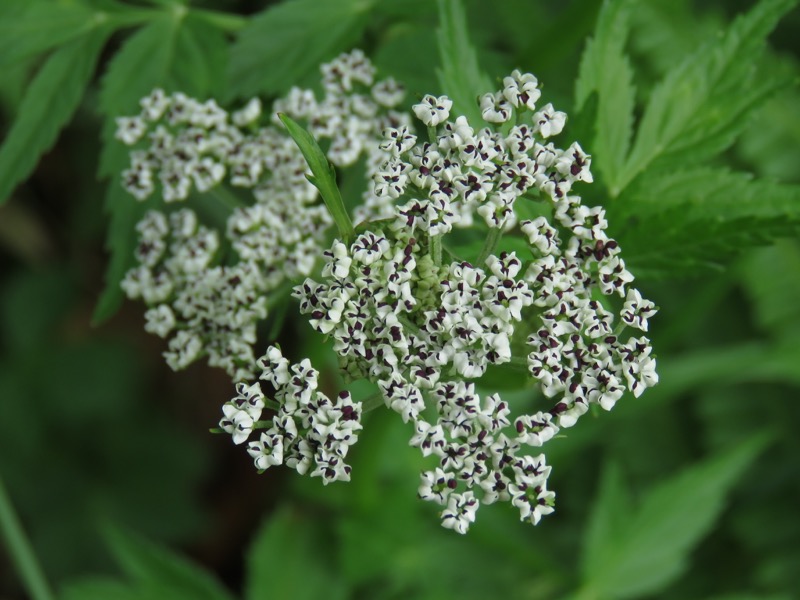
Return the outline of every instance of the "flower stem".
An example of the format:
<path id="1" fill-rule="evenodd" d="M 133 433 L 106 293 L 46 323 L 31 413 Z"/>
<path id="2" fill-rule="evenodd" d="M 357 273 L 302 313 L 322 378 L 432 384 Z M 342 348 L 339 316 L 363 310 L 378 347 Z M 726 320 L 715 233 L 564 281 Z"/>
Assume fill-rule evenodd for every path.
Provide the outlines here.
<path id="1" fill-rule="evenodd" d="M 231 212 L 236 209 L 245 207 L 246 205 L 237 195 L 223 184 L 219 184 L 211 189 L 211 194 L 218 200 Z"/>
<path id="2" fill-rule="evenodd" d="M 435 235 L 429 237 L 429 246 L 431 257 L 437 267 L 441 266 L 442 260 L 442 238 L 441 234 Z"/>
<path id="3" fill-rule="evenodd" d="M 362 402 L 362 412 L 365 413 L 372 411 L 380 406 L 384 405 L 383 395 L 379 392 L 377 392 L 360 401 Z"/>
<path id="4" fill-rule="evenodd" d="M 438 135 L 437 128 L 432 126 L 427 126 L 428 139 L 431 144 L 437 143 L 438 139 Z"/>
<path id="5" fill-rule="evenodd" d="M 26 536 L 4 487 L 2 480 L 0 478 L 0 527 L 7 550 L 26 589 L 32 600 L 53 600 L 54 598 L 30 543 Z"/>
<path id="6" fill-rule="evenodd" d="M 475 266 L 482 267 L 485 263 L 486 259 L 493 253 L 502 235 L 502 228 L 490 228 L 490 232 L 486 239 L 483 247 L 477 260 L 477 265 Z"/>

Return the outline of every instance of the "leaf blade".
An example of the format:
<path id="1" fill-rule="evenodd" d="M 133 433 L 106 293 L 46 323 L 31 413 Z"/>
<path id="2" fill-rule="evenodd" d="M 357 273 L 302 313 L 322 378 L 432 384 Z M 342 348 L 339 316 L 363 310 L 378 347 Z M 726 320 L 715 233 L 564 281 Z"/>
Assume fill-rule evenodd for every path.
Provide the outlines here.
<path id="1" fill-rule="evenodd" d="M 148 24 L 129 37 L 110 63 L 101 84 L 100 107 L 106 116 L 103 134 L 104 145 L 100 160 L 99 175 L 112 177 L 108 185 L 104 206 L 110 220 L 106 243 L 110 256 L 105 278 L 106 284 L 93 313 L 92 322 L 97 326 L 117 311 L 123 300 L 123 293 L 119 285 L 127 270 L 133 266 L 136 238 L 133 225 L 143 216 L 148 204 L 138 202 L 124 192 L 119 175 L 128 163 L 128 149 L 114 139 L 115 117 L 137 112 L 139 99 L 156 87 L 166 85 L 173 56 L 178 23 L 171 15 L 165 15 Z"/>
<path id="2" fill-rule="evenodd" d="M 339 600 L 349 596 L 340 572 L 335 575 L 333 571 L 324 561 L 325 556 L 319 553 L 319 548 L 323 546 L 321 533 L 311 520 L 283 505 L 270 516 L 261 527 L 247 554 L 247 582 L 245 588 L 245 597 L 249 600 L 261 600 L 267 598 L 296 598 L 300 600 L 311 600 L 324 597 Z"/>
<path id="3" fill-rule="evenodd" d="M 312 174 L 308 179 L 319 191 L 345 243 L 349 244 L 354 236 L 354 227 L 345 206 L 337 184 L 334 167 L 327 158 L 312 135 L 289 117 L 283 113 L 278 116 L 285 126 L 289 134 L 294 140 L 307 162 Z"/>
<path id="4" fill-rule="evenodd" d="M 606 559 L 584 564 L 585 580 L 583 591 L 586 597 L 613 598 L 632 598 L 660 591 L 685 570 L 688 553 L 703 537 L 716 520 L 724 507 L 725 498 L 746 469 L 771 440 L 771 436 L 762 432 L 726 452 L 715 456 L 685 470 L 649 491 L 637 511 L 617 528 L 604 552 L 596 553 Z M 614 506 L 597 506 L 597 510 L 615 510 Z"/>
<path id="5" fill-rule="evenodd" d="M 612 196 L 616 196 L 643 171 L 664 154 L 686 148 L 686 143 L 681 146 L 683 135 L 696 144 L 706 140 L 706 148 L 694 157 L 706 157 L 727 147 L 736 137 L 744 125 L 744 117 L 762 100 L 783 84 L 769 82 L 756 84 L 747 96 L 746 101 L 734 102 L 734 110 L 730 106 L 733 91 L 746 89 L 758 80 L 754 66 L 763 52 L 764 42 L 781 17 L 797 4 L 797 0 L 762 0 L 748 13 L 740 16 L 719 39 L 703 46 L 669 73 L 655 89 L 645 110 L 629 157 L 617 186 L 611 189 Z M 710 135 L 715 138 L 715 144 L 708 144 L 707 139 Z M 718 113 L 725 115 L 725 119 L 720 119 Z"/>
<path id="6" fill-rule="evenodd" d="M 468 38 L 468 27 L 466 15 L 460 0 L 438 0 L 438 8 L 440 24 L 437 34 L 441 66 L 437 73 L 440 84 L 452 101 L 454 114 L 463 114 L 474 125 L 483 122 L 478 103 L 478 96 L 492 90 L 491 80 L 480 68 L 475 50 L 471 45 Z"/>
<path id="7" fill-rule="evenodd" d="M 151 588 L 170 591 L 173 597 L 189 597 L 201 600 L 232 600 L 232 596 L 210 573 L 172 552 L 144 539 L 114 527 L 107 527 L 105 533 L 105 537 L 117 561 L 126 573 L 141 587 L 146 589 Z"/>
<path id="8" fill-rule="evenodd" d="M 588 42 L 582 56 L 575 91 L 577 110 L 583 109 L 593 91 L 598 93 L 597 119 L 592 149 L 593 158 L 608 187 L 613 190 L 618 187 L 621 173 L 628 155 L 633 128 L 635 95 L 632 66 L 623 49 L 629 33 L 632 1 L 628 0 L 606 0 L 601 8 L 594 37 Z"/>
<path id="9" fill-rule="evenodd" d="M 88 33 L 102 24 L 106 18 L 105 13 L 95 12 L 85 5 L 74 3 L 70 4 L 54 3 L 17 3 L 9 2 L 0 7 L 0 67 L 8 67 L 71 41 Z"/>
<path id="10" fill-rule="evenodd" d="M 268 8 L 251 19 L 240 33 L 232 49 L 228 71 L 229 93 L 230 98 L 242 98 L 264 93 L 277 94 L 286 92 L 298 79 L 311 72 L 323 61 L 346 49 L 359 38 L 366 23 L 366 19 L 374 4 L 374 0 L 343 0 L 336 2 L 319 2 L 315 0 L 291 0 Z"/>
<path id="11" fill-rule="evenodd" d="M 99 29 L 83 37 L 66 44 L 51 56 L 37 74 L 26 92 L 18 114 L 0 150 L 0 204 L 6 201 L 17 185 L 31 174 L 42 154 L 52 146 L 61 130 L 69 121 L 77 109 L 92 75 L 101 50 L 110 32 L 108 29 Z M 54 97 L 59 100 L 53 103 Z"/>
<path id="12" fill-rule="evenodd" d="M 800 230 L 800 186 L 753 179 L 750 175 L 717 168 L 697 168 L 672 172 L 655 170 L 648 171 L 609 208 L 609 215 L 619 229 L 616 237 L 630 258 L 629 262 L 637 274 L 669 273 L 682 269 L 696 270 L 703 265 L 725 262 L 746 249 L 766 243 Z"/>

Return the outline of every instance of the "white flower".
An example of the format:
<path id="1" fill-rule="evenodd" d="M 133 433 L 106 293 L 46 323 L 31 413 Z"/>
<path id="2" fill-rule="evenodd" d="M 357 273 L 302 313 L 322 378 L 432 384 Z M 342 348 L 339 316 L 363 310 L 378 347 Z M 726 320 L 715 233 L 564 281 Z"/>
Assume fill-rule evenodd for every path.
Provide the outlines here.
<path id="1" fill-rule="evenodd" d="M 444 506 L 449 496 L 456 488 L 458 484 L 456 477 L 451 473 L 445 471 L 438 467 L 435 470 L 423 472 L 420 479 L 420 484 L 418 490 L 418 494 L 421 499 L 428 501 L 433 501 L 440 505 Z"/>
<path id="2" fill-rule="evenodd" d="M 511 75 L 503 79 L 504 88 L 502 96 L 515 107 L 525 106 L 531 110 L 535 110 L 535 104 L 541 95 L 541 91 L 538 88 L 538 81 L 536 77 L 529 73 L 521 74 L 519 70 L 514 70 Z"/>
<path id="3" fill-rule="evenodd" d="M 480 97 L 480 106 L 482 118 L 489 123 L 504 123 L 510 119 L 512 114 L 512 105 L 501 93 L 487 93 Z"/>
<path id="4" fill-rule="evenodd" d="M 452 105 L 452 101 L 446 96 L 435 97 L 431 95 L 426 95 L 419 104 L 415 104 L 412 109 L 415 114 L 426 126 L 435 127 L 448 119 Z"/>
<path id="5" fill-rule="evenodd" d="M 246 441 L 253 429 L 255 422 L 260 418 L 264 405 L 264 397 L 258 383 L 248 386 L 241 382 L 237 387 L 237 396 L 223 406 L 224 417 L 220 422 L 220 426 L 223 430 L 232 435 L 234 443 L 238 445 Z"/>
<path id="6" fill-rule="evenodd" d="M 255 122 L 260 117 L 262 110 L 262 105 L 260 99 L 256 97 L 251 99 L 242 109 L 231 114 L 231 118 L 234 124 L 240 127 L 248 125 Z"/>
<path id="7" fill-rule="evenodd" d="M 142 116 L 149 121 L 154 122 L 159 120 L 171 103 L 171 99 L 167 97 L 162 89 L 157 88 L 152 91 L 149 96 L 142 98 L 140 102 L 142 109 Z"/>
<path id="8" fill-rule="evenodd" d="M 643 299 L 638 290 L 633 289 L 629 289 L 627 294 L 626 299 L 620 314 L 624 322 L 628 325 L 639 329 L 643 331 L 648 331 L 648 318 L 656 313 L 655 305 L 648 300 Z"/>
<path id="9" fill-rule="evenodd" d="M 161 304 L 156 307 L 150 309 L 144 314 L 147 321 L 145 325 L 145 329 L 148 333 L 152 333 L 160 337 L 165 338 L 173 329 L 175 325 L 175 316 L 169 305 L 165 304 Z"/>
<path id="10" fill-rule="evenodd" d="M 117 128 L 115 137 L 127 145 L 133 145 L 142 137 L 146 130 L 146 125 L 144 121 L 141 117 L 116 117 Z"/>
<path id="11" fill-rule="evenodd" d="M 265 470 L 271 466 L 279 465 L 283 463 L 284 442 L 284 437 L 272 429 L 261 434 L 258 441 L 250 442 L 248 446 L 248 453 L 254 460 L 255 467 L 260 471 Z"/>
<path id="12" fill-rule="evenodd" d="M 443 527 L 454 530 L 461 534 L 465 534 L 468 530 L 471 523 L 475 521 L 476 513 L 479 506 L 479 502 L 472 492 L 469 491 L 462 494 L 454 493 L 449 495 L 447 507 L 441 513 Z"/>
<path id="13" fill-rule="evenodd" d="M 539 111 L 533 115 L 533 124 L 540 137 L 547 138 L 557 135 L 562 131 L 566 121 L 566 114 L 555 110 L 551 103 L 548 103 Z"/>

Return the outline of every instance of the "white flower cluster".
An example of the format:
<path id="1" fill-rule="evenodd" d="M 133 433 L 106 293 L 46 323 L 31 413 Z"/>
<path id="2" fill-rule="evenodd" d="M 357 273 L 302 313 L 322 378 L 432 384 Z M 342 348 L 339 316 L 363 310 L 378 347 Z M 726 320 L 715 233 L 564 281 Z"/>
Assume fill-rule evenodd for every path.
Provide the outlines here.
<path id="1" fill-rule="evenodd" d="M 370 218 L 395 218 L 395 227 L 423 231 L 432 235 L 447 233 L 454 227 L 472 226 L 474 212 L 478 213 L 491 228 L 510 229 L 515 224 L 514 205 L 518 198 L 542 195 L 565 207 L 570 201 L 568 193 L 576 181 L 591 182 L 590 159 L 576 142 L 565 150 L 558 149 L 547 139 L 560 133 L 566 123 L 566 115 L 547 104 L 537 111 L 535 103 L 540 95 L 536 77 L 514 71 L 504 82 L 504 88 L 498 92 L 485 94 L 480 101 L 483 117 L 491 126 L 509 123 L 516 114 L 515 124 L 500 131 L 490 126 L 478 130 L 462 115 L 450 121 L 451 100 L 446 97 L 425 96 L 414 108 L 415 115 L 430 129 L 432 139 L 420 144 L 408 127 L 390 128 L 384 132 L 383 161 L 374 173 L 372 187 L 367 196 L 366 209 Z M 399 201 L 403 203 L 397 210 L 395 204 Z"/>
<path id="2" fill-rule="evenodd" d="M 307 120 L 309 130 L 317 139 L 330 141 L 329 158 L 336 166 L 352 165 L 365 149 L 373 149 L 384 128 L 408 123 L 408 117 L 391 109 L 403 99 L 404 91 L 393 79 L 374 82 L 374 68 L 361 51 L 355 50 L 322 66 L 324 97 L 319 102 L 311 90 L 293 87 L 286 97 L 275 101 L 269 116 L 272 123 L 260 128 L 262 108 L 259 98 L 253 98 L 241 110 L 229 113 L 218 106 L 213 99 L 201 102 L 179 92 L 168 96 L 161 90 L 155 90 L 141 101 L 140 115 L 118 118 L 116 138 L 131 147 L 144 139 L 149 140 L 149 148 L 131 151 L 131 165 L 123 174 L 123 186 L 138 199 L 143 200 L 153 194 L 159 182 L 163 199 L 167 202 L 187 199 L 193 187 L 203 193 L 221 183 L 228 174 L 233 186 L 251 188 L 258 202 L 271 203 L 274 196 L 296 198 L 307 203 L 316 199 L 316 190 L 304 177 L 307 165 L 295 143 L 284 131 L 277 114 L 282 112 L 297 120 Z"/>
<path id="3" fill-rule="evenodd" d="M 392 155 L 375 178 L 375 194 L 392 200 L 390 230 L 375 229 L 361 234 L 349 245 L 336 240 L 327 254 L 321 282 L 308 279 L 293 292 L 315 331 L 332 337 L 343 371 L 353 378 L 365 377 L 377 383 L 386 405 L 415 426 L 411 444 L 439 461 L 437 467 L 422 474 L 419 496 L 442 506 L 442 525 L 464 533 L 474 520 L 479 505 L 508 500 L 519 510 L 521 519 L 535 524 L 553 509 L 554 494 L 545 487 L 550 470 L 542 454 L 532 458 L 522 447 L 541 447 L 562 428 L 572 426 L 592 403 L 609 411 L 627 388 L 636 396 L 658 381 L 648 338 L 622 335 L 627 326 L 644 332 L 655 307 L 629 286 L 633 279 L 619 256 L 619 245 L 607 236 L 603 209 L 586 207 L 570 192 L 575 181 L 591 182 L 590 159 L 575 143 L 566 152 L 542 141 L 562 129 L 566 117 L 548 105 L 534 113 L 539 94 L 534 76 L 516 72 L 504 80 L 504 90 L 481 98 L 484 119 L 490 123 L 517 122 L 505 136 L 488 126 L 476 134 L 463 116 L 449 122 L 450 99 L 427 97 L 413 109 L 426 126 L 444 130 L 435 142 L 419 145 L 407 128 L 388 129 L 381 149 Z M 441 266 L 436 246 L 454 225 L 463 225 L 473 206 L 495 233 L 514 229 L 514 203 L 525 195 L 525 201 L 541 200 L 552 215 L 519 224 L 528 245 L 527 256 L 489 253 L 483 265 L 460 261 Z M 489 365 L 524 365 L 551 404 L 549 409 L 526 413 L 521 406 L 514 412 L 496 393 L 480 399 L 471 380 L 481 377 Z M 527 358 L 512 356 L 527 346 Z M 524 123 L 525 111 L 532 113 L 532 123 Z"/>
<path id="4" fill-rule="evenodd" d="M 341 392 L 334 402 L 317 389 L 319 373 L 311 367 L 308 359 L 292 366 L 277 347 L 270 346 L 265 354 L 257 361 L 261 370 L 260 379 L 267 381 L 275 390 L 274 398 L 278 405 L 277 413 L 270 421 L 260 421 L 265 404 L 265 397 L 258 382 L 251 385 L 241 383 L 237 385 L 237 396 L 223 406 L 223 417 L 219 427 L 232 435 L 234 443 L 241 444 L 248 440 L 254 430 L 264 429 L 257 440 L 249 442 L 248 451 L 260 473 L 273 465 L 285 464 L 299 473 L 322 477 L 325 484 L 335 481 L 349 481 L 351 469 L 344 461 L 350 446 L 356 442 L 361 428 L 361 403 L 353 403 L 348 392 Z"/>
<path id="5" fill-rule="evenodd" d="M 126 189 L 141 201 L 159 189 L 165 202 L 187 199 L 194 185 L 200 193 L 212 189 L 229 175 L 230 185 L 252 189 L 254 204 L 235 209 L 227 222 L 227 237 L 239 260 L 232 266 L 215 266 L 220 234 L 197 224 L 191 211 L 180 211 L 174 221 L 190 219 L 193 227 L 175 227 L 170 243 L 166 217 L 152 211 L 138 226 L 140 238 L 137 256 L 140 265 L 129 272 L 122 287 L 130 298 L 141 298 L 149 305 L 147 330 L 164 337 L 175 331 L 166 356 L 171 367 L 180 370 L 202 355 L 208 355 L 210 364 L 223 367 L 235 380 L 252 378 L 257 322 L 266 318 L 266 295 L 285 281 L 310 275 L 324 248 L 320 245 L 333 221 L 323 204 L 318 203 L 317 189 L 306 180 L 307 164 L 295 142 L 286 133 L 275 114 L 283 111 L 296 120 L 305 120 L 316 138 L 330 140 L 329 158 L 338 166 L 353 164 L 367 147 L 376 150 L 382 129 L 408 122 L 409 118 L 390 109 L 403 99 L 403 89 L 393 80 L 374 82 L 374 68 L 360 51 L 354 51 L 322 66 L 324 98 L 318 102 L 311 91 L 294 88 L 273 106 L 272 123 L 260 128 L 261 101 L 253 98 L 242 110 L 229 114 L 212 100 L 201 102 L 179 93 L 168 96 L 158 89 L 142 100 L 139 116 L 118 118 L 117 137 L 130 146 L 149 139 L 148 149 L 131 151 L 131 167 L 122 174 Z"/>
<path id="6" fill-rule="evenodd" d="M 170 367 L 176 370 L 182 369 L 203 355 L 208 355 L 209 365 L 223 367 L 236 380 L 251 378 L 255 357 L 251 348 L 256 340 L 256 323 L 267 315 L 265 281 L 256 265 L 251 262 L 242 262 L 232 266 L 212 266 L 219 249 L 218 233 L 198 224 L 196 214 L 186 208 L 167 216 L 157 211 L 149 211 L 137 227 L 140 236 L 136 252 L 139 265 L 128 272 L 121 284 L 128 297 L 142 300 L 148 305 L 146 330 L 163 338 L 170 337 L 165 357 Z"/>

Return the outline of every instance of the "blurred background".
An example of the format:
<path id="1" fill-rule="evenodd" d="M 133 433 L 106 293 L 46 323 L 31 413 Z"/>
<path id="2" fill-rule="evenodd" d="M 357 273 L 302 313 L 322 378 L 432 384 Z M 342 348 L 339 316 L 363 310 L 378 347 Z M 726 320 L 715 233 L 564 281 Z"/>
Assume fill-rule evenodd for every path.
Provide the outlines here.
<path id="1" fill-rule="evenodd" d="M 147 594 L 123 556 L 133 546 L 185 574 L 204 569 L 236 598 L 526 598 L 597 597 L 585 586 L 593 556 L 614 552 L 615 532 L 630 520 L 642 535 L 625 530 L 643 563 L 627 565 L 631 586 L 607 597 L 767 599 L 800 597 L 800 242 L 796 234 L 773 240 L 701 273 L 638 277 L 638 288 L 662 309 L 651 323 L 661 382 L 638 399 L 626 396 L 611 413 L 588 417 L 546 449 L 558 509 L 535 528 L 521 524 L 512 506 L 486 506 L 466 537 L 441 528 L 433 506 L 416 500 L 417 475 L 426 465 L 408 445 L 409 427 L 385 411 L 370 412 L 361 439 L 352 452 L 353 482 L 328 486 L 281 468 L 257 475 L 248 456 L 227 437 L 210 434 L 234 388 L 225 374 L 199 363 L 180 373 L 170 371 L 161 357 L 164 341 L 144 333 L 143 306 L 126 300 L 108 320 L 91 325 L 109 259 L 103 245 L 109 225 L 104 203 L 108 182 L 97 177 L 104 117 L 97 98 L 110 60 L 137 29 L 119 28 L 108 40 L 77 111 L 29 176 L 0 208 L 0 475 L 49 581 L 59 596 L 72 598 L 207 597 L 180 584 Z M 492 81 L 516 67 L 536 73 L 553 105 L 570 112 L 581 50 L 594 29 L 600 2 L 516 0 L 499 3 L 465 1 L 470 37 Z M 439 90 L 436 3 L 406 0 L 381 4 L 326 49 L 314 49 L 325 60 L 353 46 L 364 49 L 382 73 L 406 82 L 411 97 Z M 634 65 L 640 102 L 666 71 L 754 4 L 748 0 L 653 0 L 636 6 L 628 50 Z M 800 184 L 800 95 L 793 85 L 759 108 L 739 141 L 719 159 L 719 164 L 790 184 Z M 0 135 L 6 135 L 46 54 L 7 56 L 13 7 L 0 12 Z M 312 355 L 332 392 L 338 385 L 330 350 L 318 345 L 307 323 L 286 319 L 278 339 L 296 356 Z M 786 15 L 770 39 L 769 62 L 800 75 L 800 12 Z M 221 31 L 229 49 L 236 43 L 240 25 L 276 2 L 232 1 L 192 2 L 191 7 L 218 11 L 235 19 Z M 0 598 L 13 600 L 27 597 L 7 554 L 0 548 Z M 282 66 L 282 77 L 264 97 L 315 78 L 316 65 Z M 207 84 L 208 93 L 226 93 L 214 79 Z M 251 92 L 242 82 L 234 98 Z"/>

